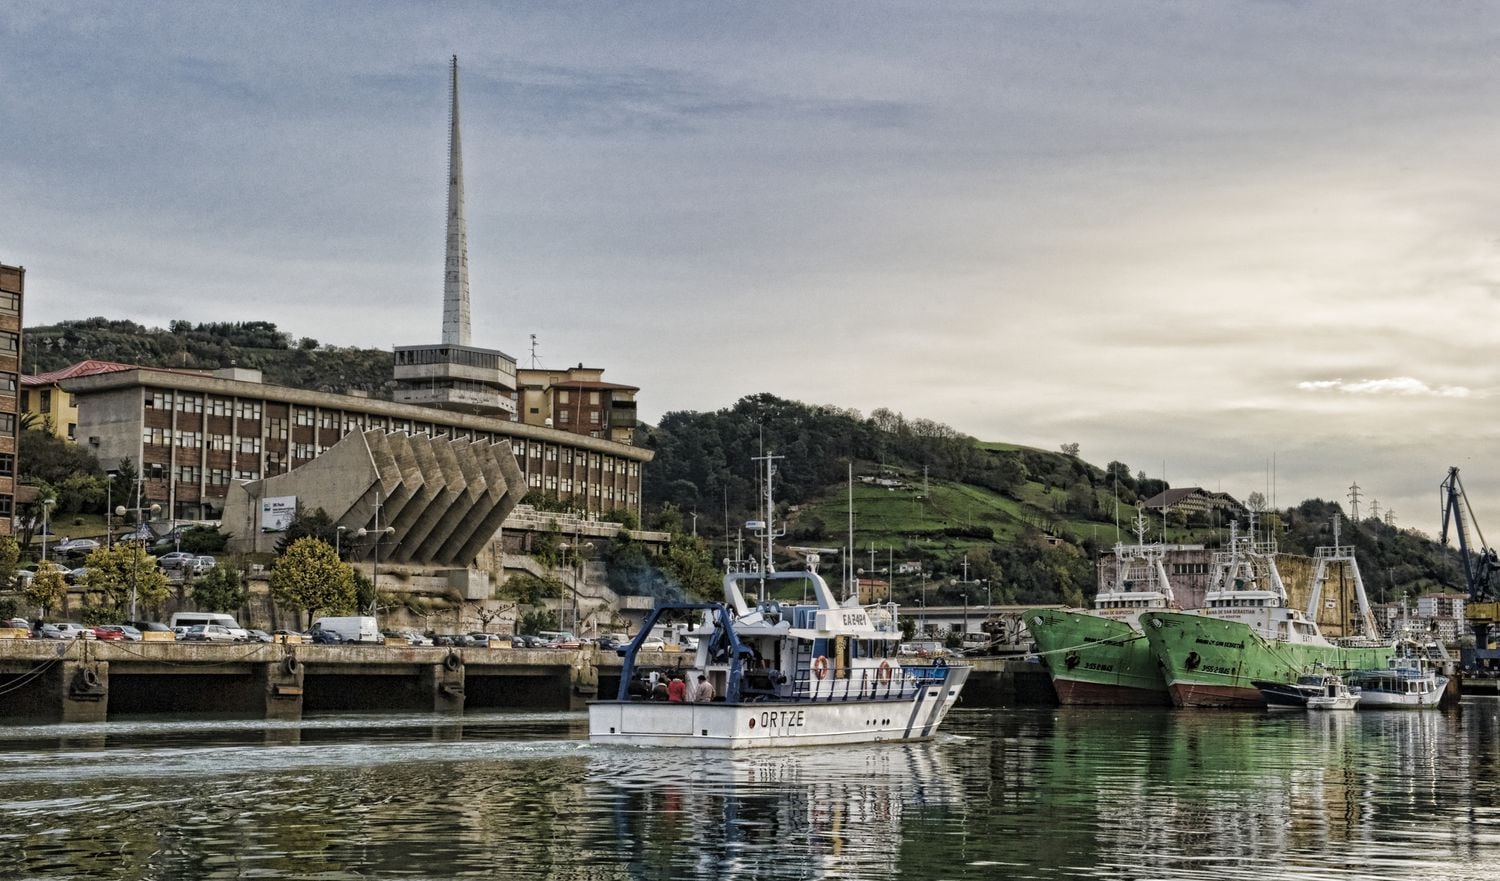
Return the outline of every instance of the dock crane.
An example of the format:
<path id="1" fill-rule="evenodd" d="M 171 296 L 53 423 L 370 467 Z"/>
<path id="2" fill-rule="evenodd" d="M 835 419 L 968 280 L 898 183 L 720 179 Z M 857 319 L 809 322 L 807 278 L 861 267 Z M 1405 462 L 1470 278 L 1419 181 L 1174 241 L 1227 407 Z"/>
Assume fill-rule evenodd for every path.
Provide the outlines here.
<path id="1" fill-rule="evenodd" d="M 1500 573 L 1500 555 L 1485 541 L 1477 523 L 1456 467 L 1450 467 L 1447 477 L 1440 486 L 1442 513 L 1441 543 L 1447 545 L 1450 525 L 1457 536 L 1467 590 L 1465 617 L 1475 638 L 1475 648 L 1463 650 L 1463 664 L 1466 669 L 1493 668 L 1500 667 L 1500 650 L 1492 647 L 1491 628 L 1500 623 Z M 1470 526 L 1478 540 L 1477 546 L 1469 539 Z"/>

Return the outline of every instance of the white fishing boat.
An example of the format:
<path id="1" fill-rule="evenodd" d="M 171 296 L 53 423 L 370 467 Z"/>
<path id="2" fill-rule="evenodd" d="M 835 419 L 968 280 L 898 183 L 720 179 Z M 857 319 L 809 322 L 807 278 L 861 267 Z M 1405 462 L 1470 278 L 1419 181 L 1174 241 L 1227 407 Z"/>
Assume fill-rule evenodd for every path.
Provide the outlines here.
<path id="1" fill-rule="evenodd" d="M 1351 688 L 1357 688 L 1361 696 L 1361 709 L 1379 709 L 1400 708 L 1437 709 L 1447 689 L 1448 677 L 1437 672 L 1427 659 L 1421 656 L 1411 647 L 1406 647 L 1391 658 L 1384 670 L 1360 670 L 1349 674 L 1348 681 Z"/>
<path id="2" fill-rule="evenodd" d="M 777 747 L 927 739 L 931 737 L 958 699 L 970 669 L 967 665 L 904 664 L 896 652 L 901 638 L 895 603 L 861 606 L 857 592 L 841 602 L 816 570 L 818 552 L 803 549 L 807 570 L 778 572 L 769 564 L 775 531 L 771 519 L 771 464 L 767 456 L 766 520 L 752 524 L 766 543 L 764 561 L 730 568 L 723 580 L 723 602 L 663 604 L 651 612 L 635 640 L 621 651 L 624 661 L 617 698 L 589 703 L 590 740 L 595 743 L 666 747 L 723 748 Z M 685 634 L 698 640 L 692 659 L 667 668 L 644 669 L 640 656 L 645 638 L 662 620 L 691 615 L 697 625 Z M 651 675 L 683 680 L 674 693 L 685 700 L 657 699 L 658 689 L 645 685 Z M 774 597 L 809 586 L 812 603 L 791 603 Z M 745 588 L 754 587 L 755 602 L 746 599 Z"/>
<path id="3" fill-rule="evenodd" d="M 1352 692 L 1341 676 L 1333 674 L 1323 676 L 1319 693 L 1308 696 L 1305 704 L 1308 710 L 1315 711 L 1342 710 L 1353 710 L 1361 700 L 1361 694 Z"/>

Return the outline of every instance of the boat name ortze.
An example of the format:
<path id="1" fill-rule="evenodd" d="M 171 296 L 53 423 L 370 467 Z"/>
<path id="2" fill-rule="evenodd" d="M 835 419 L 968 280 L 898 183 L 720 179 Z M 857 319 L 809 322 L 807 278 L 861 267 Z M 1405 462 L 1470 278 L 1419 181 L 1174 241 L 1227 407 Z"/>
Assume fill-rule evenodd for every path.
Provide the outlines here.
<path id="1" fill-rule="evenodd" d="M 775 728 L 785 729 L 799 727 L 803 727 L 805 723 L 805 710 L 787 710 L 779 711 L 762 712 L 759 719 L 761 727 L 766 729 Z"/>

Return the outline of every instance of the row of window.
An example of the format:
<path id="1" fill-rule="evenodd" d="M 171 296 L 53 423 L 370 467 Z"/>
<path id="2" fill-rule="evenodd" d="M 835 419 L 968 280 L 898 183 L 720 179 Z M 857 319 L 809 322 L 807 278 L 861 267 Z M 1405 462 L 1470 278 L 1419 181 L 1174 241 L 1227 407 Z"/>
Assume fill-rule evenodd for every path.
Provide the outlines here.
<path id="1" fill-rule="evenodd" d="M 587 393 L 587 403 L 594 406 L 598 406 L 601 401 L 601 396 L 599 391 L 591 391 Z M 558 390 L 558 403 L 562 405 L 570 404 L 571 396 L 570 391 L 566 390 Z"/>

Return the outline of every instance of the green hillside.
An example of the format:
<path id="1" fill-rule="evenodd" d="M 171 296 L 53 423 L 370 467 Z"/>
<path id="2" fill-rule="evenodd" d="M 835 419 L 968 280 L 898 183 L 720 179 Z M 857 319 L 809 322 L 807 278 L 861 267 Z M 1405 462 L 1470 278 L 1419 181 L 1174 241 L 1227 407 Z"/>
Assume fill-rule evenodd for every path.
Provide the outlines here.
<path id="1" fill-rule="evenodd" d="M 175 320 L 168 329 L 146 327 L 127 320 L 92 318 L 30 328 L 24 330 L 23 372 L 33 375 L 59 369 L 88 358 L 148 366 L 187 369 L 215 369 L 232 366 L 261 369 L 269 383 L 321 391 L 342 392 L 352 389 L 388 399 L 394 359 L 391 351 L 323 346 L 309 338 L 295 339 L 269 322 L 246 322 L 195 324 Z"/>
<path id="2" fill-rule="evenodd" d="M 1121 538 L 1128 542 L 1136 503 L 1168 487 L 1116 461 L 1101 468 L 1082 460 L 1070 444 L 1056 452 L 1012 444 L 976 441 L 940 424 L 879 410 L 867 417 L 842 408 L 801 404 L 762 394 L 713 413 L 672 412 L 639 440 L 657 451 L 646 490 L 648 511 L 697 512 L 698 533 L 718 543 L 719 553 L 730 554 L 738 524 L 757 516 L 758 481 L 753 457 L 765 450 L 783 456 L 776 481 L 777 515 L 789 525 L 783 544 L 841 548 L 848 544 L 849 470 L 852 465 L 856 567 L 874 571 L 883 580 L 891 569 L 915 562 L 929 576 L 896 573 L 895 596 L 910 603 L 925 590 L 927 603 L 1083 603 L 1095 590 L 1094 560 Z M 1462 583 L 1455 555 L 1414 532 L 1400 531 L 1371 519 L 1344 527 L 1343 538 L 1356 544 L 1365 576 L 1376 601 L 1440 589 L 1457 589 Z M 1312 499 L 1296 507 L 1264 515 L 1285 552 L 1310 555 L 1317 546 L 1331 543 L 1331 520 L 1339 506 Z M 1229 524 L 1208 518 L 1152 515 L 1150 539 L 1217 546 L 1227 539 Z"/>

